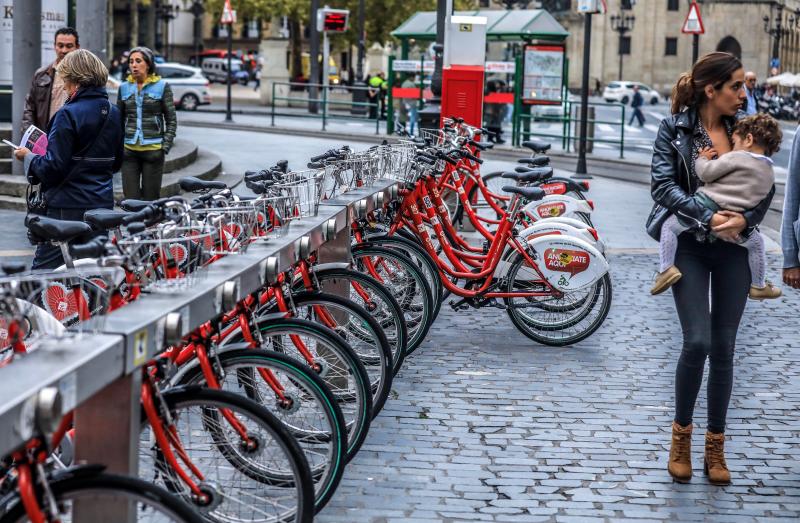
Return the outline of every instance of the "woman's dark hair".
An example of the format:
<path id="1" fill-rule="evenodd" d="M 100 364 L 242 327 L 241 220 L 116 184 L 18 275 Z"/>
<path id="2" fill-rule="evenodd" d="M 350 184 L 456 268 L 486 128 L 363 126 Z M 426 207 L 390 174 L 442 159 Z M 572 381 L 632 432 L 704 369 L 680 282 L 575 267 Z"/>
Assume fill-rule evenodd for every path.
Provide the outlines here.
<path id="1" fill-rule="evenodd" d="M 723 52 L 712 52 L 701 57 L 694 65 L 691 72 L 683 72 L 672 90 L 671 99 L 671 112 L 676 115 L 686 107 L 694 107 L 704 104 L 707 100 L 704 90 L 707 85 L 711 85 L 716 89 L 720 89 L 732 76 L 735 71 L 743 67 L 741 61 L 732 54 Z"/>
<path id="2" fill-rule="evenodd" d="M 54 41 L 60 35 L 67 35 L 74 36 L 76 46 L 79 46 L 79 37 L 78 33 L 75 29 L 71 27 L 66 26 L 60 28 L 55 32 L 54 37 Z"/>
<path id="3" fill-rule="evenodd" d="M 755 144 L 765 149 L 765 156 L 771 156 L 780 150 L 780 146 L 782 141 L 782 131 L 778 122 L 772 117 L 764 113 L 758 113 L 738 120 L 734 128 L 734 133 L 738 135 L 742 138 L 746 138 L 748 134 L 752 135 Z"/>
<path id="4" fill-rule="evenodd" d="M 128 59 L 135 53 L 140 53 L 148 68 L 148 75 L 155 74 L 155 65 L 154 54 L 152 50 L 147 47 L 141 46 L 131 48 Z"/>

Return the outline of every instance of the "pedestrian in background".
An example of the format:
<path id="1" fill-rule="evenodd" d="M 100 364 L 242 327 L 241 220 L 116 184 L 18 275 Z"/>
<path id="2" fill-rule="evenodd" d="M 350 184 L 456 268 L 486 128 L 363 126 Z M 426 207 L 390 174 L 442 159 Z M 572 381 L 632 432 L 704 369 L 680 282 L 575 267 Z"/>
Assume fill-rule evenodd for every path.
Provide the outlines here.
<path id="1" fill-rule="evenodd" d="M 783 253 L 783 263 L 782 278 L 784 283 L 796 289 L 800 289 L 800 222 L 797 222 L 800 218 L 800 132 L 797 132 L 794 138 L 790 156 L 788 172 L 785 185 L 785 191 L 781 232 L 781 245 Z"/>
<path id="2" fill-rule="evenodd" d="M 136 47 L 130 51 L 129 58 L 130 74 L 125 82 L 120 85 L 117 101 L 125 127 L 125 143 L 124 160 L 122 166 L 122 181 L 124 198 L 151 200 L 159 199 L 160 195 L 165 159 L 174 142 L 177 126 L 177 122 L 172 91 L 167 83 L 155 74 L 155 66 L 153 52 L 148 47 Z"/>
<path id="3" fill-rule="evenodd" d="M 25 99 L 23 115 L 21 125 L 23 134 L 32 124 L 43 131 L 47 131 L 49 123 L 58 110 L 65 104 L 67 97 L 63 79 L 57 74 L 57 67 L 67 54 L 80 48 L 78 32 L 70 27 L 62 27 L 56 31 L 54 45 L 56 58 L 54 62 L 39 69 L 35 72 L 30 89 Z"/>
<path id="4" fill-rule="evenodd" d="M 25 148 L 16 149 L 14 154 L 17 159 L 24 161 L 25 173 L 32 184 L 41 183 L 43 195 L 47 206 L 46 216 L 54 219 L 82 221 L 85 211 L 101 208 L 112 209 L 114 204 L 112 176 L 121 166 L 123 154 L 123 142 L 122 121 L 119 109 L 109 102 L 106 87 L 108 71 L 101 61 L 89 51 L 80 49 L 70 53 L 61 60 L 57 67 L 57 74 L 61 77 L 68 100 L 54 116 L 48 135 L 48 147 L 45 155 L 37 155 Z M 55 268 L 64 263 L 60 248 L 47 244 L 37 246 L 32 269 Z"/>
<path id="5" fill-rule="evenodd" d="M 704 470 L 712 484 L 723 485 L 731 483 L 724 453 L 726 417 L 732 389 L 735 339 L 751 285 L 747 249 L 733 242 L 742 235 L 747 238 L 764 218 L 774 194 L 774 187 L 755 208 L 742 212 L 715 212 L 699 203 L 693 196 L 700 185 L 695 163 L 701 150 L 711 146 L 720 156 L 732 150 L 732 136 L 737 115 L 745 100 L 744 73 L 741 62 L 730 53 L 716 52 L 702 56 L 690 71 L 681 75 L 672 91 L 672 116 L 662 120 L 654 146 L 651 170 L 651 194 L 656 203 L 647 220 L 647 233 L 658 241 L 662 224 L 673 214 L 694 229 L 679 235 L 675 264 L 683 277 L 671 288 L 683 334 L 683 344 L 676 371 L 675 384 L 675 411 L 667 472 L 678 482 L 689 482 L 692 476 L 691 442 L 694 407 L 702 382 L 706 358 L 709 362 Z"/>
<path id="6" fill-rule="evenodd" d="M 379 102 L 380 87 L 383 81 L 378 75 L 372 76 L 367 76 L 367 96 L 369 105 L 369 119 L 376 119 L 379 113 L 378 113 L 380 101 Z"/>
<path id="7" fill-rule="evenodd" d="M 638 121 L 640 129 L 644 125 L 645 119 L 644 115 L 641 109 L 644 103 L 643 97 L 639 91 L 639 86 L 634 84 L 633 89 L 633 96 L 631 104 L 632 110 L 632 114 L 628 126 L 632 125 L 634 118 Z"/>
<path id="8" fill-rule="evenodd" d="M 745 74 L 746 107 L 744 108 L 746 115 L 752 115 L 758 112 L 756 97 L 757 76 L 754 72 L 750 71 Z"/>

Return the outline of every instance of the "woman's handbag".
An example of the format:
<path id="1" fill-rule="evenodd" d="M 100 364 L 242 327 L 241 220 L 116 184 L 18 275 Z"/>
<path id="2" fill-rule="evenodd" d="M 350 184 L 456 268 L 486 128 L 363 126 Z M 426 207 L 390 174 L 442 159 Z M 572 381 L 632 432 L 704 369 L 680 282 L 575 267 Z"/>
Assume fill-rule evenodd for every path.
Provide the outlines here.
<path id="1" fill-rule="evenodd" d="M 660 240 L 661 229 L 664 223 L 671 214 L 671 213 L 667 208 L 656 202 L 654 203 L 646 222 L 646 231 L 650 237 L 659 242 Z"/>

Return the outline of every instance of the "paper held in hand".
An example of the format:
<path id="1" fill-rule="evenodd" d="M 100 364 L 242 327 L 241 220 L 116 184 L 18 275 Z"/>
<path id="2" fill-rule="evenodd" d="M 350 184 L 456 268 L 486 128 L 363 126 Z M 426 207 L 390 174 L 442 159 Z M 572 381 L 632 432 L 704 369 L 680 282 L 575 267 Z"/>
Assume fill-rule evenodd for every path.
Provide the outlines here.
<path id="1" fill-rule="evenodd" d="M 23 135 L 19 146 L 7 140 L 3 140 L 4 143 L 16 149 L 23 147 L 29 149 L 33 154 L 42 155 L 46 154 L 47 147 L 48 143 L 47 134 L 43 131 L 35 126 L 31 125 L 25 132 Z"/>

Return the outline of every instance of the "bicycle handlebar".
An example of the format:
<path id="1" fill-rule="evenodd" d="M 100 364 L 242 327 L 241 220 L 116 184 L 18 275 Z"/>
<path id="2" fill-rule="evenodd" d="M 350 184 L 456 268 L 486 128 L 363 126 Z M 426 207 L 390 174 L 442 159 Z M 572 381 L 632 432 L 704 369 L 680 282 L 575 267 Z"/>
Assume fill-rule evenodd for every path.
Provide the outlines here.
<path id="1" fill-rule="evenodd" d="M 69 247 L 70 254 L 76 258 L 99 258 L 105 254 L 106 239 L 103 237 L 98 237 L 86 243 L 71 245 Z"/>

